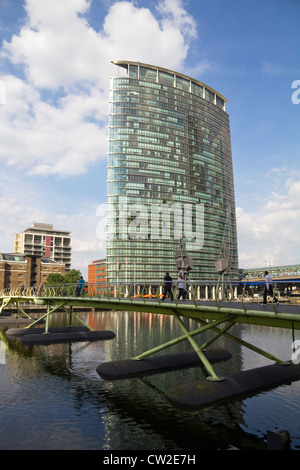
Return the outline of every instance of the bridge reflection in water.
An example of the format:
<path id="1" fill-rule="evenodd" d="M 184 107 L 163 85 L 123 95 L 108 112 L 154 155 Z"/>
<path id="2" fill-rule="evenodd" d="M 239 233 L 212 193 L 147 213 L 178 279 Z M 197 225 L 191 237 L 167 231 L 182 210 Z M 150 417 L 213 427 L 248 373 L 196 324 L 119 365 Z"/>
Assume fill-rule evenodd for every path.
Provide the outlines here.
<path id="1" fill-rule="evenodd" d="M 300 329 L 300 310 L 298 305 L 291 305 L 289 295 L 296 290 L 297 283 L 277 282 L 274 289 L 274 295 L 267 306 L 261 306 L 259 296 L 261 292 L 254 292 L 258 285 L 253 282 L 235 283 L 217 281 L 204 283 L 189 283 L 186 301 L 178 300 L 178 289 L 176 285 L 172 285 L 173 300 L 167 299 L 163 300 L 163 284 L 157 283 L 140 285 L 132 284 L 122 284 L 112 286 L 86 285 L 79 291 L 76 285 L 48 286 L 39 291 L 32 289 L 26 289 L 22 292 L 18 289 L 0 293 L 1 312 L 13 303 L 20 314 L 30 315 L 25 311 L 24 304 L 45 305 L 46 311 L 39 319 L 32 322 L 22 332 L 22 342 L 27 345 L 110 339 L 114 338 L 114 332 L 96 332 L 91 326 L 86 324 L 74 313 L 73 308 L 79 306 L 110 311 L 145 312 L 173 316 L 183 334 L 163 344 L 157 345 L 133 358 L 101 364 L 97 369 L 98 374 L 107 380 L 117 380 L 122 378 L 139 377 L 197 365 L 203 367 L 208 380 L 178 386 L 167 392 L 166 396 L 174 405 L 198 409 L 211 403 L 222 402 L 239 395 L 300 379 L 300 366 L 284 360 L 235 336 L 230 330 L 236 324 L 256 325 L 289 329 L 293 332 Z M 269 366 L 241 372 L 221 378 L 215 371 L 212 363 L 230 358 L 230 352 L 210 347 L 222 336 L 251 350 L 276 363 Z M 69 330 L 59 332 L 51 330 L 49 324 L 51 315 L 62 308 L 69 314 Z M 192 351 L 184 355 L 172 355 L 156 356 L 156 354 L 186 339 L 190 344 Z M 72 331 L 72 319 L 79 321 L 83 327 L 83 331 Z M 193 319 L 200 327 L 189 331 L 186 319 Z M 41 320 L 45 320 L 45 326 L 42 333 L 32 332 Z M 212 336 L 199 345 L 201 334 L 211 332 Z M 279 293 L 281 302 L 279 306 L 275 303 L 275 297 Z M 18 334 L 18 332 L 8 330 L 7 334 Z M 196 336 L 200 339 L 197 343 Z"/>

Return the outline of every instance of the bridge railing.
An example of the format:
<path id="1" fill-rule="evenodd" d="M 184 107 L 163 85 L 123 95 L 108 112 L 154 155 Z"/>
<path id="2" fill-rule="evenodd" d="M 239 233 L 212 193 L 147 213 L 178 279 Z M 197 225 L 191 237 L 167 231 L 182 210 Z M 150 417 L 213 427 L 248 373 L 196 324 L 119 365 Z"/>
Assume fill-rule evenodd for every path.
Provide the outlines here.
<path id="1" fill-rule="evenodd" d="M 164 282 L 133 282 L 129 283 L 123 282 L 107 284 L 101 283 L 86 283 L 82 286 L 75 284 L 63 284 L 49 285 L 34 287 L 19 287 L 11 289 L 4 289 L 0 290 L 0 297 L 24 297 L 46 297 L 72 297 L 108 299 L 114 298 L 136 300 L 155 300 L 162 301 L 164 296 L 165 290 Z M 262 300 L 265 283 L 261 281 L 250 281 L 246 280 L 236 281 L 207 280 L 209 281 L 187 281 L 184 293 L 184 298 L 195 302 L 203 300 L 210 301 L 217 301 L 221 300 L 234 301 L 249 301 L 253 302 Z M 274 293 L 282 299 L 286 301 L 290 300 L 293 295 L 296 297 L 298 290 L 300 296 L 300 281 L 277 281 L 273 283 L 274 287 Z M 173 281 L 170 286 L 172 294 L 174 300 L 177 301 L 180 293 L 177 281 Z"/>
<path id="2" fill-rule="evenodd" d="M 163 282 L 128 283 L 123 282 L 109 284 L 97 283 L 84 283 L 83 287 L 76 284 L 59 284 L 34 287 L 18 287 L 11 289 L 4 289 L 0 290 L 0 297 L 10 296 L 19 297 L 30 297 L 34 296 L 43 297 L 85 297 L 112 298 L 110 297 L 123 298 L 140 299 L 163 298 L 164 291 L 165 287 Z M 184 293 L 185 297 L 191 299 L 195 297 L 198 299 L 202 298 L 206 298 L 207 300 L 216 298 L 220 292 L 224 293 L 234 299 L 238 283 L 223 283 L 218 281 L 198 282 L 191 281 L 186 284 L 186 288 Z M 170 286 L 173 297 L 178 296 L 179 292 L 177 281 L 173 281 Z"/>

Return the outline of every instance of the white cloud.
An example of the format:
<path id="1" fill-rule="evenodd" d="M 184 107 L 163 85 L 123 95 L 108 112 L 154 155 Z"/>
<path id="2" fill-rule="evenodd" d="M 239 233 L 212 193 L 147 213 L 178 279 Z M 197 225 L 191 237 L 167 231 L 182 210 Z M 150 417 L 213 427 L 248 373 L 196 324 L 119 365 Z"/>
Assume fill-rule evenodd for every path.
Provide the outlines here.
<path id="1" fill-rule="evenodd" d="M 247 211 L 239 207 L 237 209 L 237 218 L 239 249 L 239 263 L 241 268 L 250 267 L 271 265 L 283 265 L 294 264 L 298 254 L 298 262 L 300 262 L 299 240 L 300 224 L 300 180 L 295 178 L 287 178 L 283 185 L 285 188 L 284 194 L 280 194 L 273 192 L 267 199 L 263 200 L 261 206 L 255 208 L 255 212 Z"/>
<path id="2" fill-rule="evenodd" d="M 0 160 L 2 164 L 2 178 L 0 186 L 0 212 L 5 221 L 0 230 L 2 251 L 13 251 L 13 234 L 22 231 L 34 222 L 52 223 L 55 227 L 70 230 L 73 238 L 72 266 L 83 271 L 92 260 L 105 255 L 105 221 L 104 206 L 85 206 L 83 201 L 74 202 L 75 211 L 70 214 L 71 209 L 65 210 L 62 196 L 61 205 L 49 202 L 50 191 L 47 186 L 47 196 L 43 193 L 41 177 L 52 175 L 62 177 L 82 174 L 107 155 L 107 126 L 109 78 L 118 71 L 110 61 L 114 59 L 130 59 L 180 69 L 187 54 L 189 42 L 196 34 L 193 19 L 183 8 L 181 0 L 163 0 L 158 3 L 158 9 L 153 11 L 135 6 L 134 2 L 124 1 L 116 2 L 111 6 L 98 32 L 85 19 L 93 0 L 25 0 L 26 17 L 18 32 L 2 44 L 0 56 L 10 73 L 0 76 L 1 83 L 5 86 L 5 104 L 0 105 Z M 31 183 L 14 175 L 14 168 L 29 176 Z M 35 191 L 31 185 L 35 181 L 39 182 Z"/>
<path id="3" fill-rule="evenodd" d="M 10 42 L 4 41 L 2 55 L 13 63 L 24 66 L 27 79 L 35 88 L 56 90 L 60 87 L 70 90 L 79 86 L 96 86 L 100 89 L 107 89 L 109 74 L 115 70 L 109 61 L 113 59 L 127 59 L 164 65 L 171 68 L 181 67 L 187 54 L 190 39 L 196 36 L 195 21 L 182 7 L 181 0 L 164 0 L 157 4 L 158 18 L 147 8 L 138 8 L 130 1 L 121 1 L 113 4 L 103 22 L 102 31 L 96 32 L 81 15 L 89 9 L 91 1 L 81 0 L 72 1 L 48 0 L 26 0 L 27 21 L 18 34 L 13 36 Z"/>
<path id="4" fill-rule="evenodd" d="M 272 63 L 268 61 L 264 61 L 261 67 L 261 71 L 262 75 L 268 78 L 275 79 L 288 75 L 293 75 L 298 76 L 299 72 L 299 68 L 297 66 L 293 67 L 289 67 L 276 63 Z"/>
<path id="5" fill-rule="evenodd" d="M 287 74 L 289 71 L 284 67 L 278 64 L 274 64 L 265 61 L 262 65 L 261 70 L 262 74 L 267 77 L 270 78 L 277 78 Z"/>
<path id="6" fill-rule="evenodd" d="M 101 59 L 101 47 L 98 51 L 99 43 L 96 32 L 88 26 L 84 18 L 79 16 L 88 10 L 90 2 L 83 0 L 77 0 L 73 1 L 67 0 L 63 2 L 56 0 L 26 0 L 25 5 L 27 15 L 25 24 L 21 29 L 19 34 L 13 36 L 10 42 L 4 42 L 3 49 L 3 56 L 9 58 L 12 63 L 24 65 L 27 79 L 37 88 L 55 89 L 59 87 L 64 87 L 68 88 L 77 84 L 79 80 L 91 83 L 95 75 L 95 67 L 100 74 L 101 64 L 97 59 Z"/>
<path id="7" fill-rule="evenodd" d="M 193 65 L 193 67 L 190 67 L 185 70 L 185 74 L 190 76 L 193 77 L 197 77 L 201 82 L 202 76 L 207 72 L 212 71 L 216 71 L 219 69 L 212 62 L 206 59 L 204 59 L 199 62 Z"/>
<path id="8" fill-rule="evenodd" d="M 40 89 L 44 88 L 56 90 L 59 86 L 68 89 L 82 85 L 96 85 L 101 88 L 107 88 L 109 75 L 113 68 L 109 62 L 113 59 L 123 58 L 147 62 L 174 68 L 181 67 L 188 51 L 188 40 L 197 36 L 194 20 L 183 8 L 180 0 L 165 0 L 158 4 L 159 19 L 147 8 L 138 8 L 130 1 L 121 1 L 113 4 L 104 20 L 102 31 L 96 32 L 87 22 L 83 14 L 88 10 L 91 2 L 83 0 L 70 1 L 50 0 L 26 0 L 27 21 L 18 34 L 13 36 L 10 42 L 4 41 L 2 56 L 8 58 L 12 63 L 24 65 L 26 77 L 32 85 Z"/>
<path id="9" fill-rule="evenodd" d="M 106 208 L 106 204 L 101 204 L 97 206 L 89 204 L 79 207 L 79 211 L 74 214 L 64 217 L 64 222 L 70 229 L 72 237 L 72 268 L 79 269 L 87 280 L 87 267 L 94 260 L 104 258 L 106 257 L 106 240 L 105 233 L 106 219 L 105 214 Z M 57 224 L 58 226 L 59 221 L 58 219 Z"/>
<path id="10" fill-rule="evenodd" d="M 0 76 L 1 83 L 5 84 L 5 104 L 0 104 L 0 160 L 2 164 L 2 181 L 0 185 L 0 213 L 5 220 L 0 229 L 2 251 L 11 251 L 13 247 L 13 234 L 24 229 L 33 222 L 46 222 L 71 231 L 73 238 L 73 264 L 79 269 L 84 269 L 92 260 L 105 254 L 104 234 L 105 216 L 101 214 L 102 208 L 79 204 L 76 213 L 70 215 L 63 207 L 45 207 L 45 199 L 22 181 L 14 181 L 14 191 L 10 190 L 12 181 L 3 184 L 3 176 L 8 167 L 22 169 L 27 174 L 36 177 L 51 175 L 63 177 L 82 174 L 107 155 L 107 125 L 109 77 L 116 74 L 116 67 L 111 64 L 111 59 L 126 59 L 155 64 L 181 71 L 191 42 L 197 35 L 195 22 L 185 9 L 181 0 L 159 0 L 156 9 L 140 8 L 133 2 L 119 1 L 112 4 L 100 28 L 96 31 L 85 19 L 93 0 L 25 0 L 26 18 L 18 33 L 3 43 L 0 56 L 10 67 L 10 74 Z M 298 240 L 300 213 L 300 189 L 299 176 L 275 168 L 272 175 L 278 177 L 275 192 L 254 211 L 237 208 L 240 267 L 261 266 L 272 260 L 273 264 L 288 264 L 299 250 Z M 201 75 L 213 67 L 206 59 L 196 65 L 191 75 Z M 266 62 L 261 71 L 268 76 L 275 76 L 285 71 Z M 286 186 L 282 185 L 282 177 L 286 177 Z"/>
<path id="11" fill-rule="evenodd" d="M 56 106 L 41 100 L 39 92 L 30 85 L 11 75 L 1 77 L 6 85 L 6 104 L 0 107 L 0 117 L 2 124 L 0 131 L 0 159 L 9 165 L 15 165 L 31 174 L 56 174 L 64 176 L 84 173 L 89 165 L 106 155 L 107 147 L 107 129 L 99 125 L 99 120 L 104 118 L 100 111 L 103 106 L 103 94 L 92 87 L 87 93 L 72 95 L 60 99 Z"/>
<path id="12" fill-rule="evenodd" d="M 71 232 L 72 240 L 72 268 L 80 270 L 87 279 L 87 267 L 92 261 L 106 256 L 105 226 L 106 222 L 105 214 L 106 208 L 105 204 L 98 205 L 84 202 L 74 204 L 77 210 L 72 211 L 68 214 L 61 208 L 54 205 L 54 209 L 46 204 L 45 197 L 37 192 L 30 190 L 26 183 L 19 181 L 17 186 L 14 191 L 12 196 L 4 196 L 0 197 L 0 211 L 1 215 L 6 214 L 5 223 L 0 225 L 1 252 L 13 252 L 14 233 L 19 233 L 31 226 L 33 222 L 51 223 L 56 230 L 67 230 Z M 1 181 L 0 191 L 6 193 L 10 183 L 16 183 L 17 181 Z"/>
<path id="13" fill-rule="evenodd" d="M 6 104 L 0 107 L 0 118 L 3 125 L 0 134 L 0 159 L 9 165 L 16 165 L 32 175 L 53 175 L 66 176 L 84 173 L 96 161 L 107 157 L 107 126 L 109 77 L 116 73 L 116 67 L 111 64 L 112 59 L 123 58 L 158 64 L 177 69 L 181 67 L 187 53 L 189 38 L 196 36 L 194 20 L 183 8 L 180 0 L 165 0 L 158 4 L 158 18 L 147 8 L 137 8 L 132 2 L 122 1 L 113 4 L 103 22 L 103 29 L 97 33 L 88 23 L 84 15 L 89 9 L 91 0 L 26 0 L 25 5 L 27 14 L 25 23 L 17 34 L 3 44 L 1 56 L 15 65 L 24 67 L 26 80 L 10 75 L 0 77 L 6 87 Z"/>

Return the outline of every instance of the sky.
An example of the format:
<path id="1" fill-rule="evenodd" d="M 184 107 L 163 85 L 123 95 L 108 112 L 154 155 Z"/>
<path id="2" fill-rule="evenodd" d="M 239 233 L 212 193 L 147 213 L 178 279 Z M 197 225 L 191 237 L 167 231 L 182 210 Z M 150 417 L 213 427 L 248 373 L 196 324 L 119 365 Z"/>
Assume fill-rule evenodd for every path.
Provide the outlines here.
<path id="1" fill-rule="evenodd" d="M 108 103 L 109 79 L 118 72 L 111 60 L 132 60 L 165 67 L 190 76 L 210 86 L 227 98 L 226 110 L 230 117 L 235 190 L 240 268 L 300 264 L 300 0 L 145 0 L 127 1 L 95 0 L 0 0 L 0 216 L 0 252 L 13 252 L 13 237 L 36 222 L 53 224 L 55 229 L 70 230 L 72 237 L 72 268 L 79 269 L 87 279 L 88 263 L 105 256 L 106 171 L 108 144 Z"/>

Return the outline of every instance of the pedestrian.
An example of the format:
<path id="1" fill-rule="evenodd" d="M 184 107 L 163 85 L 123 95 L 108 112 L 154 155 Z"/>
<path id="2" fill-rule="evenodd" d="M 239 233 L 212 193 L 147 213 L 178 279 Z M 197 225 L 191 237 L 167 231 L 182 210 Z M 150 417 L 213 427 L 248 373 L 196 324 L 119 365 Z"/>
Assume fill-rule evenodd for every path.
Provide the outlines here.
<path id="1" fill-rule="evenodd" d="M 267 270 L 266 272 L 265 270 L 265 287 L 263 297 L 263 304 L 260 304 L 264 306 L 267 304 L 267 297 L 268 295 L 272 297 L 274 296 L 274 301 L 276 304 L 277 306 L 279 303 L 276 294 L 274 295 L 273 290 L 273 283 L 272 278 Z"/>
<path id="2" fill-rule="evenodd" d="M 164 292 L 162 300 L 164 301 L 166 296 L 169 296 L 171 300 L 172 301 L 173 301 L 172 284 L 173 280 L 171 276 L 170 277 L 169 272 L 166 272 L 166 276 L 164 278 Z"/>
<path id="3" fill-rule="evenodd" d="M 37 293 L 38 296 L 41 296 L 42 294 L 43 286 L 44 288 L 43 284 L 39 284 L 38 290 Z"/>
<path id="4" fill-rule="evenodd" d="M 76 292 L 76 296 L 80 296 L 82 293 L 85 281 L 84 280 L 82 276 L 81 276 L 78 281 L 77 283 Z"/>
<path id="5" fill-rule="evenodd" d="M 178 300 L 180 300 L 181 296 L 183 300 L 185 300 L 186 292 L 186 282 L 183 277 L 182 273 L 180 273 L 178 278 L 177 281 L 177 286 L 179 290 L 179 293 Z"/>

